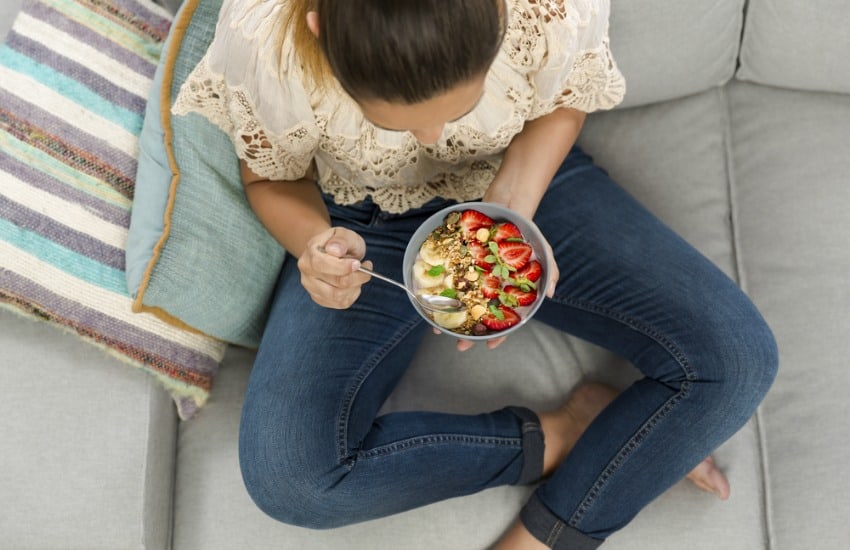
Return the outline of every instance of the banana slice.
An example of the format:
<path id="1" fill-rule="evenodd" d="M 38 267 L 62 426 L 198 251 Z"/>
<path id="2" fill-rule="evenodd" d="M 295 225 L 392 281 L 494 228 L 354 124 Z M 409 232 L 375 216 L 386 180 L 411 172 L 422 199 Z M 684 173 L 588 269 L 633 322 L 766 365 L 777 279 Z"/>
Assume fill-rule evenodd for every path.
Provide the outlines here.
<path id="1" fill-rule="evenodd" d="M 446 275 L 442 284 L 445 289 L 453 289 L 454 287 L 454 278 L 455 280 L 454 274 L 450 273 Z"/>
<path id="2" fill-rule="evenodd" d="M 420 257 L 428 264 L 432 266 L 437 265 L 445 265 L 446 259 L 440 255 L 434 246 L 432 242 L 425 242 L 420 249 Z"/>
<path id="3" fill-rule="evenodd" d="M 454 329 L 463 325 L 467 319 L 467 311 L 461 311 L 459 312 L 450 313 L 440 312 L 434 312 L 433 316 L 435 323 L 447 329 Z"/>
<path id="4" fill-rule="evenodd" d="M 433 276 L 428 273 L 432 268 L 422 261 L 417 261 L 413 266 L 413 273 L 414 279 L 417 284 L 418 288 L 430 288 L 440 286 L 442 285 L 446 275 L 444 271 L 438 275 Z"/>

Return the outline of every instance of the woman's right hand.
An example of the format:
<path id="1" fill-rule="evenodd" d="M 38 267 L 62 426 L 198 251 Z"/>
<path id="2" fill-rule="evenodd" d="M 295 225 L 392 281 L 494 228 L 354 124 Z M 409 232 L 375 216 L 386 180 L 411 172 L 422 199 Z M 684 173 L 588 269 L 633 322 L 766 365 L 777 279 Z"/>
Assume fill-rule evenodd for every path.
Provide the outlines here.
<path id="1" fill-rule="evenodd" d="M 315 302 L 321 306 L 336 309 L 345 309 L 351 306 L 359 297 L 362 285 L 370 279 L 369 275 L 357 271 L 366 252 L 366 244 L 362 237 L 353 231 L 340 227 L 333 227 L 311 238 L 298 261 L 302 284 Z M 371 262 L 363 262 L 364 267 L 371 267 Z"/>

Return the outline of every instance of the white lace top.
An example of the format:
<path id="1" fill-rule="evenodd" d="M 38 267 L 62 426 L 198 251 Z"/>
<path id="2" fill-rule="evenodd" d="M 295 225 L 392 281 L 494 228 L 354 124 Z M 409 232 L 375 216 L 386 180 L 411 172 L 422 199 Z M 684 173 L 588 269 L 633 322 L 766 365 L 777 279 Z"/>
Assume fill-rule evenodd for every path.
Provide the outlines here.
<path id="1" fill-rule="evenodd" d="M 378 129 L 362 116 L 356 104 L 338 87 L 321 91 L 311 90 L 290 46 L 285 40 L 282 68 L 274 49 L 282 9 L 290 0 L 224 0 L 214 39 L 205 55 L 186 80 L 173 107 L 174 114 L 200 113 L 230 136 L 238 154 L 257 175 L 277 180 L 295 180 L 303 177 L 315 159 L 319 186 L 339 204 L 351 204 L 369 196 L 385 211 L 396 213 L 420 206 L 436 196 L 463 201 L 482 197 L 500 165 L 501 154 L 526 122 L 565 106 L 588 112 L 615 107 L 625 97 L 625 83 L 610 52 L 608 38 L 609 0 L 508 0 L 509 18 L 505 40 L 486 78 L 484 95 L 473 111 L 446 126 L 436 145 L 421 145 L 411 133 Z"/>

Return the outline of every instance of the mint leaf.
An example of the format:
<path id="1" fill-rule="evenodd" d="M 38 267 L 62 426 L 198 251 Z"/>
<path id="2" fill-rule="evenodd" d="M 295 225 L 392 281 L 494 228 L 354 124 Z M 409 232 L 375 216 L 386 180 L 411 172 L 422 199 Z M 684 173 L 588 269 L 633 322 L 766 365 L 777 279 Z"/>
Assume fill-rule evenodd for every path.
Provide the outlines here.
<path id="1" fill-rule="evenodd" d="M 436 277 L 440 275 L 445 272 L 445 267 L 442 265 L 436 265 L 438 266 L 434 266 L 427 272 L 428 276 L 432 277 Z"/>
<path id="2" fill-rule="evenodd" d="M 493 254 L 498 254 L 498 247 L 497 243 L 493 241 L 489 241 L 488 245 L 490 250 Z"/>
<path id="3" fill-rule="evenodd" d="M 492 255 L 489 255 L 484 258 L 484 260 L 485 262 L 493 264 L 497 263 L 497 259 L 496 256 Z"/>
<path id="4" fill-rule="evenodd" d="M 449 298 L 456 299 L 457 293 L 455 289 L 451 288 L 447 288 L 440 292 L 440 296 L 449 297 Z"/>
<path id="5" fill-rule="evenodd" d="M 502 304 L 509 307 L 518 307 L 518 301 L 517 297 L 511 294 L 504 292 L 499 292 L 499 299 Z"/>
<path id="6" fill-rule="evenodd" d="M 511 285 L 516 286 L 527 292 L 530 290 L 537 290 L 537 285 L 533 282 L 528 279 L 523 277 L 523 278 L 509 280 Z"/>
<path id="7" fill-rule="evenodd" d="M 490 305 L 489 310 L 492 315 L 499 320 L 504 320 L 504 315 L 502 311 L 496 306 L 494 305 Z"/>

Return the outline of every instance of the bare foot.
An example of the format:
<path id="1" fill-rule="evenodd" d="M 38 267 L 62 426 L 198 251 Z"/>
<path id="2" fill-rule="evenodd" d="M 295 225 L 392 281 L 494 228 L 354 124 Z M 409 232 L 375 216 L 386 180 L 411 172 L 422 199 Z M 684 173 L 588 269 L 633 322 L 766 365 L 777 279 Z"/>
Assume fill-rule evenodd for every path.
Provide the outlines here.
<path id="1" fill-rule="evenodd" d="M 690 472 L 686 477 L 699 488 L 705 491 L 716 494 L 722 500 L 728 500 L 731 491 L 729 481 L 720 469 L 718 469 L 713 458 L 709 456 Z"/>
<path id="2" fill-rule="evenodd" d="M 509 531 L 490 549 L 493 550 L 547 550 L 548 546 L 536 539 L 524 526 L 521 521 L 516 521 Z"/>
<path id="3" fill-rule="evenodd" d="M 598 383 L 589 383 L 579 387 L 559 409 L 539 414 L 539 418 L 544 435 L 545 442 L 543 476 L 549 476 L 566 457 L 582 434 L 593 420 L 618 394 L 617 390 L 609 386 Z"/>
<path id="4" fill-rule="evenodd" d="M 543 475 L 548 477 L 566 457 L 582 434 L 593 420 L 619 394 L 615 388 L 601 383 L 588 383 L 579 387 L 559 409 L 539 414 L 542 429 L 544 433 L 545 443 Z M 686 477 L 700 489 L 715 494 L 722 500 L 728 499 L 730 494 L 730 485 L 727 478 L 716 465 L 712 457 L 708 457 L 689 473 Z"/>
<path id="5" fill-rule="evenodd" d="M 578 439 L 592 421 L 618 394 L 617 390 L 607 385 L 596 383 L 588 383 L 578 388 L 559 409 L 545 413 L 540 413 L 539 417 L 545 438 L 544 467 L 544 476 L 548 476 L 565 459 Z M 717 467 L 713 458 L 709 456 L 685 477 L 702 490 L 715 494 L 722 500 L 728 499 L 730 492 L 730 485 L 725 475 Z M 545 550 L 547 546 L 533 537 L 520 520 L 515 522 L 491 550 Z"/>

